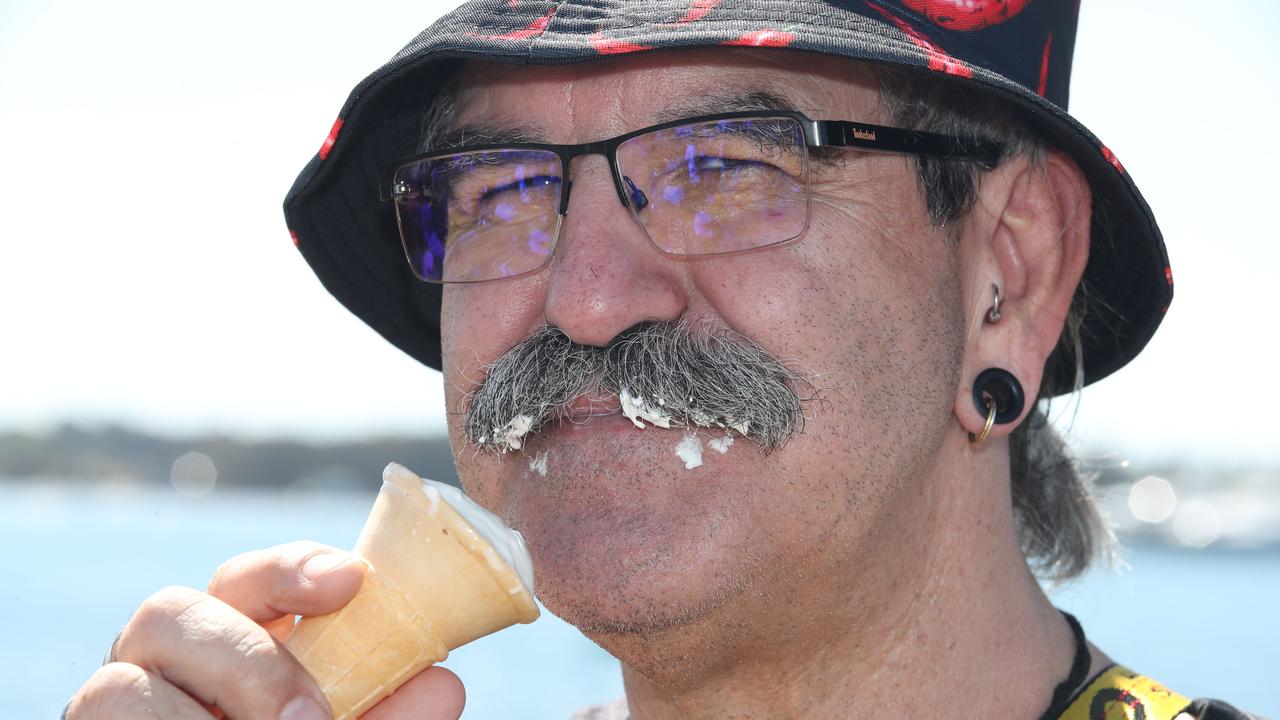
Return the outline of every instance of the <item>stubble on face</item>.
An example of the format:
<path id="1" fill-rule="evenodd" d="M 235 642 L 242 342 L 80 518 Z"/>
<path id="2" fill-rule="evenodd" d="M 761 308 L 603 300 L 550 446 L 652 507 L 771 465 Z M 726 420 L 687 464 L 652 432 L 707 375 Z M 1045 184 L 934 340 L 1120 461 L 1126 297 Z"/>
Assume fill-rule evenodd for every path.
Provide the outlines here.
<path id="1" fill-rule="evenodd" d="M 689 295 L 689 314 L 742 335 L 810 374 L 816 386 L 832 389 L 825 404 L 812 406 L 804 432 L 768 457 L 743 443 L 722 456 L 707 452 L 705 465 L 688 471 L 673 451 L 683 432 L 652 428 L 624 433 L 564 432 L 532 435 L 522 451 L 495 458 L 466 448 L 457 416 L 450 420 L 460 473 L 470 492 L 524 533 L 534 555 L 543 601 L 553 612 L 596 635 L 657 636 L 715 617 L 726 647 L 759 637 L 770 628 L 750 613 L 813 599 L 792 594 L 802 578 L 843 593 L 862 556 L 890 546 L 904 498 L 917 493 L 948 424 L 960 357 L 959 284 L 955 252 L 928 224 L 907 159 L 858 155 L 815 170 L 814 208 L 808 233 L 792 245 L 710 263 L 669 266 Z M 521 108 L 520 118 L 553 126 L 566 116 L 576 120 L 555 142 L 584 142 L 651 123 L 646 114 L 673 96 L 694 95 L 722 87 L 792 93 L 811 116 L 870 121 L 867 86 L 849 80 L 849 66 L 826 68 L 777 52 L 724 63 L 723 55 L 674 54 L 578 68 L 508 70 L 500 79 L 480 71 L 468 96 L 483 98 L 470 113 L 491 114 L 506 106 Z M 455 409 L 483 376 L 482 368 L 544 325 L 541 306 L 554 265 L 540 275 L 496 286 L 445 289 L 446 390 Z M 582 129 L 594 106 L 628 121 Z M 554 80 L 546 108 L 530 101 L 541 89 L 521 84 L 522 75 L 533 83 Z M 598 218 L 602 236 L 628 216 Z M 537 456 L 545 459 L 545 477 L 528 469 Z M 761 76 L 777 84 L 761 88 Z"/>

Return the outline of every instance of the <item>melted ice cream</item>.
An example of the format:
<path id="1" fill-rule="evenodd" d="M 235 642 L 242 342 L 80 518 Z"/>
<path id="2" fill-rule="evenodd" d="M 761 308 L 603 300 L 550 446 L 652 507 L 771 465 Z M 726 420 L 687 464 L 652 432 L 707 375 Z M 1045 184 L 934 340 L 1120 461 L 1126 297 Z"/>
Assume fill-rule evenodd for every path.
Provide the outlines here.
<path id="1" fill-rule="evenodd" d="M 532 417 L 521 414 L 511 419 L 505 427 L 494 428 L 492 442 L 502 447 L 503 451 L 521 449 L 523 444 L 523 438 L 532 428 Z"/>
<path id="2" fill-rule="evenodd" d="M 646 421 L 656 427 L 671 429 L 673 417 L 665 408 L 663 398 L 656 398 L 654 402 L 623 387 L 618 394 L 621 412 L 639 429 L 646 429 Z M 534 417 L 522 414 L 514 417 L 503 426 L 493 428 L 492 434 L 483 436 L 477 441 L 479 445 L 491 444 L 497 446 L 503 452 L 523 449 L 524 438 L 533 428 Z M 693 408 L 689 417 L 680 425 L 701 427 L 731 429 L 746 437 L 750 429 L 749 420 L 737 421 L 731 416 L 716 417 Z M 722 455 L 734 441 L 727 433 L 722 440 L 712 440 L 710 446 Z M 529 465 L 530 469 L 545 477 L 545 459 L 535 458 Z"/>
<path id="3" fill-rule="evenodd" d="M 646 420 L 656 426 L 670 429 L 671 416 L 661 407 L 663 401 L 659 398 L 656 404 L 649 404 L 646 399 L 641 396 L 632 394 L 625 388 L 619 392 L 619 398 L 622 411 L 637 427 L 643 429 L 645 426 L 642 420 Z"/>
<path id="4" fill-rule="evenodd" d="M 505 526 L 501 519 L 469 498 L 462 490 L 454 486 L 426 479 L 419 478 L 425 495 L 433 505 L 442 499 L 458 513 L 498 554 L 517 574 L 526 590 L 533 594 L 534 582 L 531 557 L 520 533 Z M 390 463 L 384 471 L 384 480 L 404 472 L 417 479 L 419 477 L 411 471 L 396 463 Z"/>
<path id="5" fill-rule="evenodd" d="M 700 439 L 695 434 L 687 434 L 683 438 L 676 446 L 675 451 L 676 455 L 684 462 L 686 469 L 692 469 L 702 465 L 702 447 Z"/>
<path id="6" fill-rule="evenodd" d="M 548 470 L 548 454 L 545 450 L 536 455 L 534 459 L 529 464 L 529 469 L 537 473 L 542 477 L 546 477 Z"/>
<path id="7" fill-rule="evenodd" d="M 726 432 L 721 438 L 713 438 L 707 441 L 708 447 L 720 454 L 725 454 L 734 443 L 734 439 L 731 433 Z"/>

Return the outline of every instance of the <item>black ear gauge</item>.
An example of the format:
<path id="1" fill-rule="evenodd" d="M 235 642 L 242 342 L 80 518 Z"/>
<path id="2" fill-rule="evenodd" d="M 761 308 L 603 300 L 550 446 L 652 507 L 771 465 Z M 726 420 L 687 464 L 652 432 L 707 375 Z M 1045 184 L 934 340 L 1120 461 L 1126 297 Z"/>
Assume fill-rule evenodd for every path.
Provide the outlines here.
<path id="1" fill-rule="evenodd" d="M 979 435 L 970 434 L 970 440 L 977 445 L 986 440 L 994 424 L 1005 424 L 1015 421 L 1021 414 L 1025 404 L 1024 392 L 1020 383 L 1012 373 L 1001 368 L 988 368 L 977 376 L 973 384 L 973 397 L 976 409 L 986 420 L 985 426 Z"/>

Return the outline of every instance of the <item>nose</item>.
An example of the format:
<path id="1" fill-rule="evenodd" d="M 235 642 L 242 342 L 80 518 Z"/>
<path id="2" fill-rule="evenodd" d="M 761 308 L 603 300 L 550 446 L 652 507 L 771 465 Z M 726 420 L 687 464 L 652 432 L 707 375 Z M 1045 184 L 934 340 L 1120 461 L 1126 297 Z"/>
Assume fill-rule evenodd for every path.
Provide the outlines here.
<path id="1" fill-rule="evenodd" d="M 585 345 L 604 346 L 621 333 L 640 322 L 677 320 L 688 306 L 686 270 L 680 260 L 663 255 L 647 239 L 642 228 L 619 201 L 606 159 L 600 156 L 587 156 L 576 160 L 572 191 L 551 265 L 544 310 L 546 322 L 561 329 L 571 340 Z"/>

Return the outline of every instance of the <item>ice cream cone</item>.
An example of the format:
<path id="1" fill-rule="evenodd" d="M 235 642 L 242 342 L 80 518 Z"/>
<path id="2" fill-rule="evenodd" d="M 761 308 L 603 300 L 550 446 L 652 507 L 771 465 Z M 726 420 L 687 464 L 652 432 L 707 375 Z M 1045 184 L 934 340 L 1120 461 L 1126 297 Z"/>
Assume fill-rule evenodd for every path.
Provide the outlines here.
<path id="1" fill-rule="evenodd" d="M 499 552 L 437 490 L 406 469 L 392 463 L 384 473 L 384 484 L 353 552 L 367 562 L 366 578 L 353 600 L 333 614 L 301 619 L 285 644 L 315 679 L 330 702 L 335 720 L 353 720 L 425 668 L 444 659 L 452 649 L 518 622 L 529 623 L 539 615 L 530 590 Z"/>

